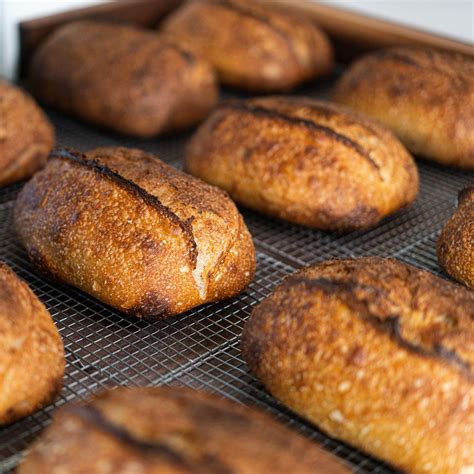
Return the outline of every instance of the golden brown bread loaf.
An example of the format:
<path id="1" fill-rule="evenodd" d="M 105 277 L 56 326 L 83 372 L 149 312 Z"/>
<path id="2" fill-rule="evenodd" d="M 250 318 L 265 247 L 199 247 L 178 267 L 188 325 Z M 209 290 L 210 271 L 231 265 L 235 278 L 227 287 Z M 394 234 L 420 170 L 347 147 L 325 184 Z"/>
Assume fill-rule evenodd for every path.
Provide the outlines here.
<path id="1" fill-rule="evenodd" d="M 458 208 L 443 229 L 437 243 L 437 249 L 438 261 L 448 274 L 460 282 L 474 290 L 474 186 L 470 186 L 459 192 L 458 203 Z"/>
<path id="2" fill-rule="evenodd" d="M 391 129 L 412 152 L 441 163 L 474 170 L 474 59 L 460 54 L 409 47 L 400 47 L 380 51 L 367 55 L 355 61 L 342 76 L 335 89 L 333 99 L 378 120 Z"/>
<path id="3" fill-rule="evenodd" d="M 201 304 L 234 296 L 243 290 L 253 278 L 255 267 L 255 253 L 251 237 L 236 207 L 225 193 L 177 170 L 140 150 L 110 147 L 93 150 L 84 155 L 70 151 L 54 151 L 45 168 L 26 184 L 18 197 L 15 209 L 15 224 L 20 239 L 37 268 L 51 277 L 73 285 L 121 311 L 140 317 L 159 318 L 180 313 Z"/>
<path id="4" fill-rule="evenodd" d="M 29 177 L 43 165 L 53 145 L 54 137 L 53 129 L 44 114 L 31 97 L 17 87 L 4 81 L 0 80 L 0 187 Z"/>
<path id="5" fill-rule="evenodd" d="M 286 91 L 307 80 L 329 73 L 333 66 L 333 54 L 329 39 L 319 28 L 308 20 L 259 3 L 254 0 L 192 0 L 187 2 L 167 19 L 161 29 L 174 38 L 177 42 L 210 62 L 216 69 L 220 79 L 224 84 L 253 91 Z"/>
<path id="6" fill-rule="evenodd" d="M 324 474 L 349 473 L 350 471 L 334 459 L 330 454 L 256 410 L 238 405 L 204 392 L 196 392 L 189 389 L 164 387 L 149 388 L 120 388 L 95 395 L 90 401 L 70 404 L 59 411 L 52 424 L 34 445 L 19 468 L 19 474 L 91 473 L 204 474 L 258 474 L 319 473 Z"/>
<path id="7" fill-rule="evenodd" d="M 65 364 L 63 344 L 50 315 L 44 306 L 25 283 L 17 277 L 15 273 L 0 261 L 0 425 L 6 424 L 33 413 L 52 402 L 61 390 Z"/>
<path id="8" fill-rule="evenodd" d="M 344 108 L 328 103 L 305 98 L 289 97 L 270 97 L 225 103 L 218 107 L 198 130 L 187 148 L 185 169 L 193 175 L 227 190 L 235 201 L 256 210 L 296 223 L 321 229 L 340 230 L 360 229 L 375 225 L 385 216 L 413 202 L 418 192 L 418 174 L 413 159 L 392 134 L 371 121 L 350 113 Z"/>
<path id="9" fill-rule="evenodd" d="M 331 436 L 338 438 L 412 473 L 448 474 L 466 474 L 472 472 L 474 461 L 474 293 L 460 286 L 440 279 L 429 273 L 391 259 L 369 258 L 334 260 L 306 268 L 290 276 L 265 300 L 256 307 L 244 329 L 242 344 L 243 355 L 252 371 L 275 397 L 297 413 L 317 425 Z"/>
<path id="10" fill-rule="evenodd" d="M 180 48 L 168 39 L 160 38 L 156 33 L 130 26 L 87 21 L 81 21 L 64 25 L 49 36 L 34 55 L 29 74 L 33 93 L 43 102 L 87 121 L 122 133 L 146 137 L 190 126 L 204 118 L 217 101 L 218 93 L 215 77 L 211 67 L 206 63 Z"/>

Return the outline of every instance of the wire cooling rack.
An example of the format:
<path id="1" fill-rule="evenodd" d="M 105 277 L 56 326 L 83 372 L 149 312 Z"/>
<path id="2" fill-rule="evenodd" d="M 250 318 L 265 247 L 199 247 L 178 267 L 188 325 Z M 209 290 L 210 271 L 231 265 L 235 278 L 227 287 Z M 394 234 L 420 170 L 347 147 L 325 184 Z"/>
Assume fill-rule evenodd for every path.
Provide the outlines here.
<path id="1" fill-rule="evenodd" d="M 64 340 L 67 362 L 64 388 L 59 399 L 52 406 L 0 430 L 0 471 L 6 472 L 12 469 L 21 457 L 22 453 L 48 423 L 54 410 L 68 401 L 85 397 L 97 389 L 120 385 L 179 385 L 208 390 L 242 403 L 260 406 L 279 419 L 310 437 L 329 451 L 344 459 L 356 473 L 394 473 L 391 468 L 325 435 L 281 406 L 249 373 L 240 355 L 239 340 L 243 325 L 253 306 L 269 294 L 282 277 L 305 265 L 329 258 L 368 255 L 392 256 L 442 276 L 435 257 L 435 243 L 441 228 L 455 208 L 457 192 L 474 178 L 473 174 L 419 161 L 421 193 L 412 207 L 386 219 L 373 230 L 340 235 L 311 230 L 272 219 L 247 210 L 242 211 L 256 244 L 258 263 L 256 277 L 247 290 L 237 298 L 202 307 L 167 321 L 152 323 L 127 318 L 76 289 L 51 283 L 35 273 L 14 233 L 12 219 L 14 200 L 21 184 L 0 189 L 0 259 L 9 264 L 31 287 L 50 311 Z M 59 145 L 85 150 L 100 146 L 119 146 L 138 147 L 155 153 L 162 159 L 179 167 L 188 135 L 184 134 L 153 140 L 128 139 L 84 125 L 51 111 L 50 117 L 56 127 Z"/>

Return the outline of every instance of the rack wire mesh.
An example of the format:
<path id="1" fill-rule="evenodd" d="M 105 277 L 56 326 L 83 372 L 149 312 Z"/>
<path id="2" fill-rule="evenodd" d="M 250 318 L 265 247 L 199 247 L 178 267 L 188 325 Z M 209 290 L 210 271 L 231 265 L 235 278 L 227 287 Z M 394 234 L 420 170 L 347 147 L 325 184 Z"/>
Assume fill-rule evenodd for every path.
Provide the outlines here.
<path id="1" fill-rule="evenodd" d="M 240 355 L 239 340 L 243 325 L 253 306 L 269 294 L 282 277 L 305 265 L 329 258 L 366 255 L 393 256 L 444 277 L 436 262 L 435 242 L 441 228 L 455 208 L 457 191 L 473 180 L 473 174 L 420 161 L 421 191 L 415 205 L 386 219 L 377 227 L 368 231 L 340 235 L 312 230 L 286 223 L 242 209 L 245 219 L 254 238 L 258 260 L 257 275 L 248 289 L 237 298 L 202 307 L 167 321 L 152 323 L 127 318 L 76 289 L 51 283 L 35 273 L 15 235 L 12 222 L 13 201 L 22 185 L 16 185 L 0 189 L 0 259 L 9 264 L 30 286 L 48 308 L 64 340 L 67 364 L 64 388 L 59 399 L 52 405 L 18 422 L 0 429 L 0 471 L 7 472 L 13 468 L 27 447 L 48 423 L 54 410 L 68 401 L 86 397 L 99 388 L 121 385 L 181 385 L 209 390 L 240 403 L 257 405 L 273 414 L 277 418 L 305 434 L 334 454 L 344 459 L 355 473 L 391 473 L 396 472 L 388 466 L 340 442 L 330 438 L 290 412 L 269 395 L 249 373 Z M 125 138 L 90 127 L 53 112 L 48 112 L 56 128 L 59 145 L 85 150 L 100 146 L 119 146 L 138 147 L 155 153 L 162 159 L 179 167 L 188 133 L 152 140 L 142 140 Z M 305 89 L 305 95 L 317 95 Z"/>

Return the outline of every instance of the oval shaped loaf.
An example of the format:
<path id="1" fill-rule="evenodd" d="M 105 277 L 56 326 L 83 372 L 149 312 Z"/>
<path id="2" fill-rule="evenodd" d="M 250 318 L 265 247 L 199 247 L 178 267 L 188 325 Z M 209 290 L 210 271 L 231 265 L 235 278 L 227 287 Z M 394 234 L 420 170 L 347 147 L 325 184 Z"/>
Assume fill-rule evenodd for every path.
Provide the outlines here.
<path id="1" fill-rule="evenodd" d="M 0 80 L 0 187 L 29 177 L 36 171 L 43 166 L 54 142 L 54 134 L 53 129 L 43 112 L 29 95 L 17 87 L 4 81 Z"/>
<path id="2" fill-rule="evenodd" d="M 61 391 L 65 364 L 63 343 L 50 315 L 44 306 L 25 283 L 8 267 L 0 261 L 0 425 L 10 423 L 35 412 L 53 401 Z"/>
<path id="3" fill-rule="evenodd" d="M 53 153 L 44 170 L 35 176 L 21 191 L 15 207 L 15 224 L 19 237 L 36 267 L 51 277 L 73 285 L 121 311 L 140 317 L 159 318 L 180 313 L 201 304 L 234 296 L 243 290 L 253 278 L 255 267 L 255 254 L 251 237 L 236 207 L 226 194 L 161 162 L 152 155 L 138 150 L 122 148 L 100 148 L 83 155 L 76 152 L 61 151 Z"/>
<path id="4" fill-rule="evenodd" d="M 433 50 L 409 47 L 400 47 L 381 51 L 367 55 L 355 61 L 345 72 L 337 84 L 333 96 L 334 100 L 376 119 L 396 133 L 410 151 L 446 165 L 450 165 L 474 170 L 474 59 L 464 55 Z"/>
<path id="5" fill-rule="evenodd" d="M 58 412 L 53 422 L 29 452 L 19 469 L 19 474 L 40 473 L 96 473 L 101 472 L 128 473 L 133 472 L 179 474 L 205 473 L 264 474 L 310 473 L 333 474 L 351 472 L 330 455 L 299 435 L 272 420 L 269 416 L 250 408 L 235 404 L 205 392 L 197 392 L 189 389 L 165 387 L 143 388 L 122 388 L 97 394 L 89 401 L 70 404 Z M 110 466 L 110 470 L 104 471 L 104 466 Z M 88 453 L 84 457 L 84 447 Z"/>
<path id="6" fill-rule="evenodd" d="M 334 230 L 349 230 L 365 228 L 376 224 L 385 216 L 413 202 L 418 192 L 418 174 L 413 159 L 391 133 L 374 123 L 352 114 L 335 105 L 306 98 L 269 97 L 265 98 L 231 102 L 220 105 L 199 129 L 187 147 L 185 168 L 188 172 L 228 191 L 234 200 L 253 209 L 296 223 L 316 228 Z"/>
<path id="7" fill-rule="evenodd" d="M 439 263 L 449 275 L 474 290 L 474 186 L 469 186 L 459 193 L 457 210 L 446 224 L 441 233 L 437 243 L 437 254 Z"/>
<path id="8" fill-rule="evenodd" d="M 178 43 L 206 59 L 215 67 L 222 82 L 233 87 L 255 91 L 286 91 L 307 80 L 329 73 L 333 66 L 333 53 L 329 40 L 323 31 L 306 19 L 279 10 L 273 7 L 249 0 L 194 0 L 188 2 L 165 20 L 161 30 L 173 37 Z"/>
<path id="9" fill-rule="evenodd" d="M 251 370 L 277 399 L 300 415 L 317 425 L 331 436 L 338 438 L 412 473 L 468 473 L 474 465 L 474 294 L 460 286 L 440 279 L 429 273 L 391 259 L 369 258 L 335 260 L 308 267 L 290 276 L 266 299 L 255 308 L 244 329 L 241 351 Z"/>
<path id="10" fill-rule="evenodd" d="M 29 76 L 34 95 L 45 103 L 87 121 L 122 133 L 145 137 L 190 126 L 204 118 L 217 101 L 218 93 L 214 72 L 208 64 L 181 49 L 168 39 L 162 38 L 152 32 L 130 26 L 89 21 L 68 23 L 52 33 L 39 47 L 32 60 Z"/>

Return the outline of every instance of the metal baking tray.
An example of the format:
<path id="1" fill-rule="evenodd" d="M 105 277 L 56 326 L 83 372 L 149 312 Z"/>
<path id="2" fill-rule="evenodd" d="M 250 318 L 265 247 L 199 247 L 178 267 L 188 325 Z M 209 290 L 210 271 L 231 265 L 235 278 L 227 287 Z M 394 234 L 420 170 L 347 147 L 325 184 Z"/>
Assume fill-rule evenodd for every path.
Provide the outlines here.
<path id="1" fill-rule="evenodd" d="M 474 181 L 474 174 L 418 160 L 422 190 L 414 206 L 385 219 L 380 225 L 368 231 L 341 235 L 317 231 L 279 221 L 242 208 L 242 213 L 253 236 L 257 252 L 257 274 L 248 289 L 238 297 L 218 303 L 204 306 L 163 322 L 152 323 L 130 319 L 72 287 L 52 283 L 35 273 L 15 235 L 12 220 L 14 200 L 22 184 L 0 188 L 0 259 L 9 264 L 31 287 L 51 313 L 65 343 L 67 364 L 63 390 L 58 400 L 52 405 L 18 422 L 0 429 L 0 472 L 7 472 L 13 469 L 28 446 L 49 422 L 53 411 L 68 401 L 84 397 L 101 388 L 122 385 L 176 385 L 208 390 L 243 404 L 256 405 L 310 438 L 346 462 L 357 473 L 391 473 L 396 472 L 388 466 L 326 435 L 303 420 L 292 414 L 266 392 L 262 385 L 250 374 L 240 355 L 239 340 L 243 325 L 254 306 L 269 294 L 282 277 L 305 265 L 329 258 L 368 255 L 392 256 L 446 278 L 439 268 L 435 257 L 435 242 L 443 225 L 455 208 L 457 192 L 464 186 Z M 163 160 L 180 167 L 185 144 L 190 134 L 186 133 L 150 140 L 126 138 L 86 125 L 47 109 L 56 130 L 59 145 L 85 150 L 100 146 L 118 146 L 137 147 L 153 152 Z M 33 37 L 51 26 L 78 16 L 73 13 L 59 18 L 36 20 L 23 25 L 23 37 Z M 301 89 L 295 93 L 317 97 L 325 97 L 334 77 Z M 23 60 L 27 63 L 30 52 L 24 50 Z M 93 9 L 87 9 L 87 15 L 95 15 Z"/>

